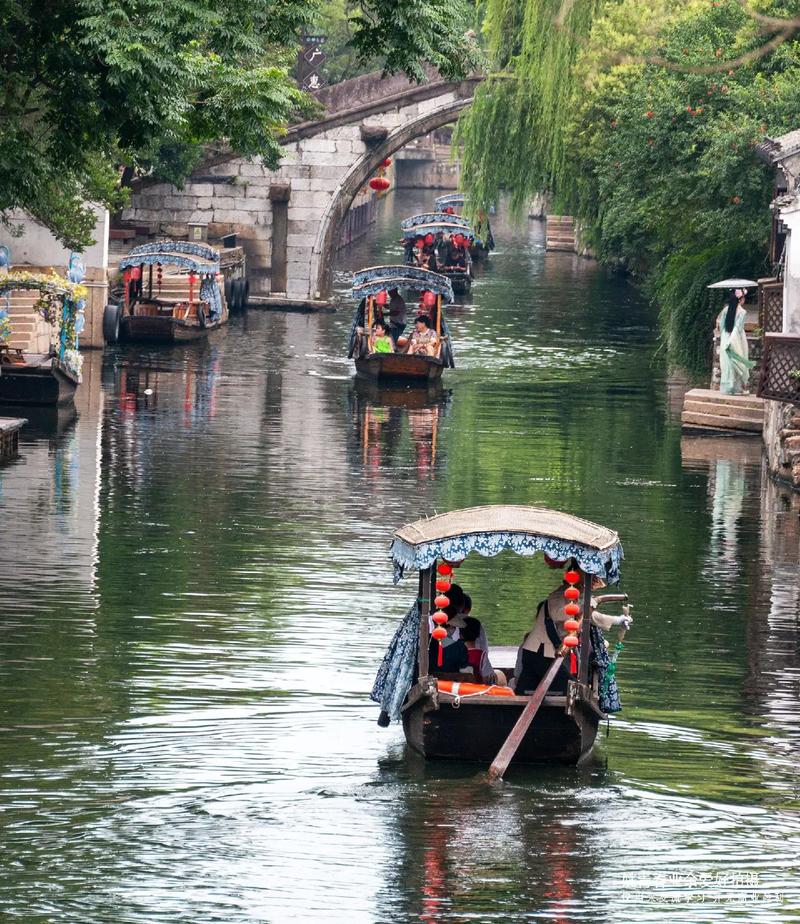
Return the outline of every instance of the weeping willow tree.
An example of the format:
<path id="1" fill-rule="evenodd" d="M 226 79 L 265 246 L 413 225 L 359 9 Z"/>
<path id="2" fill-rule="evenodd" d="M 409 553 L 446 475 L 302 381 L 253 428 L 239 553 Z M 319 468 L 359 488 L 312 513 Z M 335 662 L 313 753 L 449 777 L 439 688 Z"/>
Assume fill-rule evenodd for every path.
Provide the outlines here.
<path id="1" fill-rule="evenodd" d="M 503 188 L 510 193 L 512 210 L 520 212 L 536 193 L 546 190 L 560 198 L 566 184 L 566 139 L 571 107 L 577 88 L 575 63 L 603 0 L 487 0 L 484 32 L 493 72 L 476 92 L 474 103 L 459 123 L 455 139 L 462 145 L 462 172 L 472 212 L 487 207 Z"/>

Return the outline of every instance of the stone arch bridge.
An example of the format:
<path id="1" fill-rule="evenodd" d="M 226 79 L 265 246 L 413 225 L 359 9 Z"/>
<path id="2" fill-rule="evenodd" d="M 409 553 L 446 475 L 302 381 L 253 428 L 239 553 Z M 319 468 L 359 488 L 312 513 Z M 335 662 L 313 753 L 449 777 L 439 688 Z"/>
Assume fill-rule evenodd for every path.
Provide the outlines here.
<path id="1" fill-rule="evenodd" d="M 145 180 L 134 187 L 130 205 L 121 216 L 126 224 L 145 225 L 153 232 L 180 236 L 189 233 L 189 224 L 205 225 L 212 240 L 234 232 L 247 254 L 251 293 L 277 304 L 310 303 L 324 301 L 330 293 L 332 258 L 341 222 L 366 182 L 383 161 L 411 141 L 455 120 L 460 111 L 471 103 L 478 76 L 459 82 L 444 81 L 435 72 L 424 85 L 411 84 L 403 77 L 381 79 L 379 74 L 366 75 L 326 88 L 318 96 L 326 111 L 319 119 L 291 126 L 283 141 L 284 155 L 277 170 L 267 169 L 258 158 L 242 158 L 223 152 L 208 158 L 192 175 L 183 188 Z"/>

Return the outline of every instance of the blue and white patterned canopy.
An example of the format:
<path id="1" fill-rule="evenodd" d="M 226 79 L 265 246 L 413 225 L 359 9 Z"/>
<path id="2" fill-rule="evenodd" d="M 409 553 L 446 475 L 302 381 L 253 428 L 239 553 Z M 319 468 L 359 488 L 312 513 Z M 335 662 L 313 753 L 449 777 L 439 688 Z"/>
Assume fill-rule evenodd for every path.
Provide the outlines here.
<path id="1" fill-rule="evenodd" d="M 215 275 L 220 272 L 220 255 L 215 249 L 205 244 L 186 241 L 160 241 L 137 246 L 132 249 L 119 265 L 120 271 L 130 267 L 145 265 L 174 265 L 191 272 L 206 276 Z"/>
<path id="2" fill-rule="evenodd" d="M 441 295 L 446 303 L 454 302 L 454 296 L 450 280 L 441 274 L 418 267 L 399 265 L 382 265 L 363 269 L 354 274 L 352 285 L 352 298 L 359 300 L 369 295 L 375 295 L 379 292 L 397 288 L 406 289 L 417 292 L 428 290 Z"/>
<path id="3" fill-rule="evenodd" d="M 463 228 L 469 231 L 470 226 L 468 219 L 462 217 L 457 215 L 451 215 L 441 211 L 418 214 L 402 220 L 400 224 L 401 229 L 405 231 L 423 225 L 434 223 L 445 223 L 458 225 Z"/>
<path id="4" fill-rule="evenodd" d="M 402 229 L 404 239 L 419 237 L 423 237 L 429 233 L 434 235 L 441 234 L 461 234 L 467 237 L 475 237 L 474 231 L 469 226 L 455 223 L 452 219 L 458 217 L 446 215 L 442 220 L 419 225 L 412 227 Z"/>
<path id="5" fill-rule="evenodd" d="M 465 198 L 463 193 L 451 193 L 440 196 L 435 199 L 435 205 L 436 209 L 441 210 L 449 206 L 455 207 L 464 205 Z"/>
<path id="6" fill-rule="evenodd" d="M 543 508 L 515 505 L 494 505 L 459 510 L 414 522 L 397 531 L 391 547 L 396 582 L 407 569 L 420 570 L 427 568 L 439 558 L 455 562 L 474 552 L 486 557 L 492 557 L 507 549 L 528 557 L 541 551 L 559 562 L 574 558 L 583 572 L 600 576 L 610 583 L 617 583 L 623 551 L 617 534 L 611 530 L 572 515 Z"/>

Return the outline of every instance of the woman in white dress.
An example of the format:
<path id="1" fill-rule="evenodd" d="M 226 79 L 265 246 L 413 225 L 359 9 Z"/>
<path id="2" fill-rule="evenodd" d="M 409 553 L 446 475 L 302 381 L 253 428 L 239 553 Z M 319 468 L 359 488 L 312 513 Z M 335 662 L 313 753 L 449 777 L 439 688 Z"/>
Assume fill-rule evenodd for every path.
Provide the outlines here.
<path id="1" fill-rule="evenodd" d="M 720 334 L 720 368 L 721 374 L 720 391 L 725 394 L 740 394 L 747 389 L 751 370 L 754 364 L 749 358 L 748 344 L 745 329 L 746 312 L 744 305 L 746 290 L 737 289 L 730 296 L 727 303 L 718 316 L 717 323 Z"/>

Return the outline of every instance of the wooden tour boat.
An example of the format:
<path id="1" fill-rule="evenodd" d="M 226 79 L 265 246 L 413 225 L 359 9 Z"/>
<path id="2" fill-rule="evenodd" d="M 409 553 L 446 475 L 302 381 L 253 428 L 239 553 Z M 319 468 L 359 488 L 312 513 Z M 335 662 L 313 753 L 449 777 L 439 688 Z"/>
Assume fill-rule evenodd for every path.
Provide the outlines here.
<path id="1" fill-rule="evenodd" d="M 442 307 L 443 302 L 453 302 L 453 292 L 449 280 L 440 274 L 411 266 L 378 266 L 361 270 L 353 276 L 352 295 L 359 303 L 351 329 L 348 356 L 354 358 L 357 374 L 375 380 L 427 384 L 439 379 L 445 367 L 455 367 L 450 338 Z M 429 316 L 437 336 L 435 356 L 402 353 L 370 353 L 369 348 L 369 333 L 374 322 L 384 314 L 380 301 L 386 302 L 387 293 L 395 288 L 417 298 L 424 293 L 433 303 L 424 309 Z M 416 303 L 407 298 L 409 320 L 413 320 Z"/>
<path id="2" fill-rule="evenodd" d="M 494 241 L 489 220 L 482 212 L 483 217 L 479 217 L 478 222 L 474 229 L 474 238 L 470 246 L 470 255 L 477 260 L 484 258 L 494 249 Z M 451 219 L 455 216 L 460 217 L 456 210 L 464 207 L 465 198 L 463 193 L 451 193 L 440 196 L 435 199 L 435 209 L 448 215 Z"/>
<path id="3" fill-rule="evenodd" d="M 162 241 L 136 246 L 120 263 L 124 284 L 123 304 L 106 306 L 103 323 L 104 337 L 108 343 L 124 340 L 155 342 L 185 342 L 200 339 L 227 322 L 229 315 L 226 299 L 221 285 L 220 253 L 207 244 L 183 241 Z"/>
<path id="4" fill-rule="evenodd" d="M 0 404 L 58 406 L 70 403 L 81 380 L 82 358 L 78 351 L 78 339 L 84 324 L 84 309 L 87 290 L 81 283 L 84 277 L 84 267 L 78 255 L 71 254 L 67 280 L 53 273 L 33 273 L 17 269 L 9 271 L 10 255 L 7 247 L 2 247 L 0 255 Z M 16 316 L 22 318 L 31 329 L 30 337 L 38 336 L 49 349 L 45 352 L 24 349 L 9 342 L 13 335 L 13 320 Z M 38 333 L 38 317 L 47 322 Z"/>
<path id="5" fill-rule="evenodd" d="M 436 212 L 434 213 L 423 213 L 404 219 L 401 223 L 404 245 L 404 258 L 407 265 L 419 266 L 421 241 L 426 241 L 426 246 L 432 249 L 430 257 L 430 268 L 446 276 L 450 280 L 454 293 L 458 295 L 466 294 L 471 290 L 472 274 L 472 260 L 468 243 L 473 240 L 474 234 L 467 220 L 459 216 Z M 457 241 L 458 264 L 448 262 L 450 257 L 448 239 Z"/>
<path id="6" fill-rule="evenodd" d="M 618 580 L 622 549 L 616 532 L 568 514 L 530 506 L 495 505 L 458 510 L 414 522 L 396 531 L 391 550 L 396 582 L 408 571 L 419 571 L 418 599 L 397 630 L 380 668 L 371 697 L 382 706 L 380 725 L 400 717 L 410 748 L 428 758 L 451 758 L 491 764 L 490 777 L 500 776 L 512 759 L 520 763 L 548 762 L 574 764 L 584 761 L 593 749 L 599 722 L 608 717 L 601 704 L 610 710 L 620 706 L 609 704 L 616 693 L 613 664 L 621 647 L 621 640 L 609 658 L 599 629 L 592 624 L 592 596 L 582 591 L 595 575 L 612 584 Z M 436 639 L 447 614 L 440 613 L 455 569 L 471 551 L 489 557 L 508 549 L 526 557 L 543 551 L 551 567 L 569 562 L 565 576 L 565 596 L 575 608 L 575 623 L 553 662 L 532 695 L 516 695 L 510 687 L 479 685 L 470 670 L 453 674 L 441 674 L 431 653 L 439 648 Z M 492 666 L 513 677 L 517 648 L 489 648 Z M 547 693 L 566 657 L 571 670 L 564 695 Z M 628 600 L 622 593 L 596 597 L 594 603 Z M 536 613 L 536 606 L 525 605 L 525 613 Z"/>

